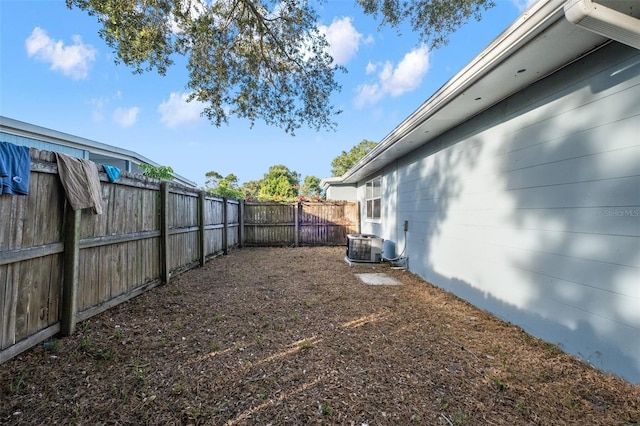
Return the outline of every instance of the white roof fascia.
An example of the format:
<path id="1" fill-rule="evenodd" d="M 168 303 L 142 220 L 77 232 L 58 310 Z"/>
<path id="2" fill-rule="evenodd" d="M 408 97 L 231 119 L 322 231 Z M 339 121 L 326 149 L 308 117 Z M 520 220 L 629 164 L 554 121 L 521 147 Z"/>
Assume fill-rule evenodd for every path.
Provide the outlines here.
<path id="1" fill-rule="evenodd" d="M 325 190 L 330 186 L 333 184 L 341 184 L 342 182 L 342 178 L 340 177 L 327 177 L 329 178 L 325 178 L 321 179 L 320 183 L 320 187 Z"/>

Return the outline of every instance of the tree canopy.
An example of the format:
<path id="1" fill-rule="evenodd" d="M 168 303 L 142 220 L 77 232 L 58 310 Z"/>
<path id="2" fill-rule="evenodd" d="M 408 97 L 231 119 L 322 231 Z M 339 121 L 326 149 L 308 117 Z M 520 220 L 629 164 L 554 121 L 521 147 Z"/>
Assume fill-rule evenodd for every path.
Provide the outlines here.
<path id="1" fill-rule="evenodd" d="M 190 100 L 196 100 L 206 104 L 203 114 L 213 123 L 219 125 L 228 122 L 230 116 L 245 118 L 254 123 L 259 117 L 268 124 L 282 127 L 290 134 L 303 125 L 316 129 L 334 128 L 337 113 L 330 101 L 331 94 L 340 88 L 333 75 L 339 68 L 326 52 L 327 42 L 317 27 L 318 15 L 305 1 L 239 0 L 221 1 L 181 0 L 65 0 L 69 7 L 77 7 L 96 17 L 101 25 L 100 35 L 115 52 L 117 60 L 133 68 L 135 72 L 155 70 L 164 75 L 174 61 L 173 54 L 185 55 L 188 61 Z"/>
<path id="2" fill-rule="evenodd" d="M 434 49 L 448 43 L 448 36 L 471 18 L 480 20 L 482 12 L 496 5 L 493 0 L 407 0 L 403 1 L 395 0 L 357 0 L 366 14 L 370 14 L 381 19 L 380 25 L 388 25 L 398 28 L 403 22 L 408 22 L 412 29 L 429 48 Z"/>
<path id="3" fill-rule="evenodd" d="M 161 180 L 172 180 L 174 171 L 170 166 L 155 166 L 144 163 L 140 163 L 139 166 L 144 176 Z"/>
<path id="4" fill-rule="evenodd" d="M 297 172 L 289 170 L 289 168 L 283 165 L 275 165 L 270 167 L 268 172 L 265 173 L 260 185 L 259 194 L 260 198 L 274 199 L 290 199 L 298 196 L 298 190 L 300 186 L 300 176 Z"/>
<path id="5" fill-rule="evenodd" d="M 314 197 L 318 198 L 323 197 L 323 191 L 320 186 L 320 178 L 309 175 L 311 176 L 306 176 L 301 187 L 300 186 L 299 195 L 305 197 Z"/>
<path id="6" fill-rule="evenodd" d="M 215 171 L 210 171 L 205 174 L 207 179 L 205 183 L 205 189 L 209 192 L 218 196 L 236 199 L 241 199 L 245 197 L 244 193 L 238 185 L 238 177 L 234 174 L 228 174 L 225 178 L 219 173 Z"/>
<path id="7" fill-rule="evenodd" d="M 232 116 L 248 119 L 253 125 L 257 119 L 282 128 L 290 134 L 303 125 L 317 130 L 336 128 L 335 116 L 341 111 L 334 109 L 330 97 L 341 88 L 334 77 L 336 73 L 345 69 L 335 64 L 327 51 L 327 40 L 319 30 L 318 14 L 307 0 L 65 0 L 68 7 L 76 7 L 96 17 L 101 27 L 99 34 L 114 51 L 117 59 L 138 73 L 154 70 L 164 75 L 177 55 L 187 56 L 189 99 L 205 103 L 204 115 L 218 127 Z M 481 12 L 493 5 L 492 0 L 356 0 L 365 12 L 381 18 L 381 23 L 397 27 L 406 20 L 430 48 L 446 43 L 448 34 L 472 17 L 479 19 Z"/>
<path id="8" fill-rule="evenodd" d="M 261 180 L 252 180 L 239 185 L 237 176 L 231 173 L 224 177 L 216 171 L 210 171 L 206 173 L 205 190 L 212 194 L 228 198 L 267 201 L 271 200 L 290 201 L 296 199 L 319 200 L 325 197 L 319 184 L 320 178 L 313 176 L 306 176 L 301 186 L 300 181 L 300 174 L 283 165 L 275 165 L 270 167 Z"/>
<path id="9" fill-rule="evenodd" d="M 351 148 L 350 152 L 342 151 L 341 154 L 334 158 L 331 164 L 332 169 L 331 170 L 332 175 L 337 177 L 341 176 L 361 159 L 372 149 L 377 145 L 377 142 L 366 140 L 362 140 L 360 143 Z"/>
<path id="10" fill-rule="evenodd" d="M 245 195 L 249 199 L 257 199 L 259 196 L 260 188 L 261 184 L 261 180 L 252 180 L 243 183 L 241 188 Z"/>

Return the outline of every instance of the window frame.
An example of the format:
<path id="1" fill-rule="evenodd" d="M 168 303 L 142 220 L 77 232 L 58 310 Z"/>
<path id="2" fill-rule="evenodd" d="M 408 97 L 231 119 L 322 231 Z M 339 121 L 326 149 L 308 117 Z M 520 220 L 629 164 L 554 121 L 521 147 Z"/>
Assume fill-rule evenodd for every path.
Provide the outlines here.
<path id="1" fill-rule="evenodd" d="M 365 221 L 370 222 L 381 222 L 382 214 L 382 175 L 373 178 L 365 182 L 365 191 L 364 196 L 365 200 L 364 207 L 364 213 Z"/>

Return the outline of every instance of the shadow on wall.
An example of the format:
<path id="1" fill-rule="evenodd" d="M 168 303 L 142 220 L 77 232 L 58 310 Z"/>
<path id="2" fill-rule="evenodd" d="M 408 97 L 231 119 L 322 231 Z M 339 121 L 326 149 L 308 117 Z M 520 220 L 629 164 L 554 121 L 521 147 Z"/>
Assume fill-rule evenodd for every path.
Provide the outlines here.
<path id="1" fill-rule="evenodd" d="M 463 145 L 457 143 L 460 139 L 443 138 L 439 141 L 428 145 L 424 148 L 418 150 L 408 162 L 398 173 L 398 178 L 401 183 L 398 187 L 398 208 L 400 221 L 406 220 L 410 221 L 410 231 L 407 236 L 409 247 L 419 248 L 420 252 L 427 246 L 432 238 L 440 235 L 441 229 L 441 224 L 445 222 L 450 212 L 450 204 L 455 202 L 460 196 L 464 188 L 463 182 L 459 174 L 454 171 L 461 169 L 468 170 L 474 169 L 482 152 L 483 147 L 480 140 L 469 140 Z"/>
<path id="2" fill-rule="evenodd" d="M 640 285 L 640 144 L 638 140 L 640 109 L 640 54 L 632 49 L 614 43 L 478 116 L 404 160 L 398 175 L 398 219 L 413 222 L 407 240 L 412 269 L 423 278 L 511 322 L 606 371 L 611 371 L 634 383 L 640 382 Z M 600 64 L 612 64 L 605 71 Z"/>
<path id="3" fill-rule="evenodd" d="M 574 355 L 596 368 L 616 374 L 633 383 L 638 383 L 640 379 L 639 372 L 630 368 L 621 373 L 604 366 L 608 365 L 633 366 L 637 361 L 632 357 L 610 347 L 606 340 L 596 337 L 600 334 L 588 321 L 579 321 L 575 327 L 568 327 L 552 321 L 530 310 L 518 309 L 514 306 L 474 287 L 466 281 L 435 274 L 432 282 L 461 298 L 474 304 L 508 322 L 519 326 L 528 333 L 555 345 L 564 351 Z M 577 335 L 579 340 L 588 342 L 588 346 L 572 344 Z M 602 362 L 606 359 L 606 365 Z"/>
<path id="4" fill-rule="evenodd" d="M 536 297 L 528 301 L 526 308 L 562 324 L 554 329 L 551 323 L 533 331 L 545 339 L 555 335 L 562 347 L 588 361 L 598 368 L 615 372 L 635 383 L 640 382 L 640 255 L 640 127 L 640 104 L 636 101 L 640 95 L 640 54 L 630 59 L 615 64 L 580 90 L 583 97 L 579 113 L 557 114 L 549 125 L 545 125 L 537 137 L 545 142 L 537 150 L 541 158 L 550 159 L 558 163 L 538 166 L 540 175 L 549 177 L 551 187 L 541 190 L 537 188 L 512 191 L 516 212 L 512 218 L 513 226 L 524 229 L 534 222 L 543 226 L 538 234 L 540 250 L 534 251 L 513 266 L 531 274 L 539 285 Z M 540 211 L 535 207 L 551 202 L 551 207 Z M 565 136 L 556 140 L 559 127 Z M 628 92 L 622 96 L 615 96 L 615 92 Z M 571 115 L 572 119 L 565 120 L 565 115 Z"/>

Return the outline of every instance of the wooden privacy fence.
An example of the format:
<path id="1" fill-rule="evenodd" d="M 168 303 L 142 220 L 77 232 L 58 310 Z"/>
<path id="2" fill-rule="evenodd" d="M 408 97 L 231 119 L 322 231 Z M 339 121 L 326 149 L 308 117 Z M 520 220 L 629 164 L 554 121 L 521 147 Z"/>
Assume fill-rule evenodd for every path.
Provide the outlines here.
<path id="1" fill-rule="evenodd" d="M 359 232 L 359 211 L 357 202 L 338 201 L 334 202 L 302 202 L 298 203 L 252 202 L 244 201 L 243 230 L 243 245 L 252 246 L 266 246 L 281 245 L 285 246 L 336 245 L 346 245 L 346 234 Z"/>
<path id="2" fill-rule="evenodd" d="M 140 294 L 191 268 L 203 265 L 208 258 L 227 253 L 230 248 L 246 245 L 285 245 L 346 244 L 346 233 L 358 232 L 358 203 L 251 203 L 211 196 L 203 191 L 124 172 L 116 183 L 109 182 L 105 173 L 100 173 L 102 195 L 105 202 L 104 214 L 96 215 L 89 210 L 73 211 L 67 203 L 52 152 L 31 150 L 32 164 L 28 196 L 0 195 L 0 363 L 60 332 L 65 336 L 74 332 L 75 324 Z"/>
<path id="3" fill-rule="evenodd" d="M 124 172 L 116 183 L 110 183 L 105 174 L 101 173 L 101 188 L 106 210 L 102 215 L 95 215 L 90 210 L 74 211 L 67 204 L 52 153 L 31 149 L 32 164 L 28 196 L 0 195 L 0 363 L 57 333 L 69 334 L 73 332 L 76 322 L 90 317 L 169 280 L 171 276 L 205 263 L 206 258 L 225 253 L 229 248 L 239 246 L 241 202 L 208 195 L 201 191 Z"/>

